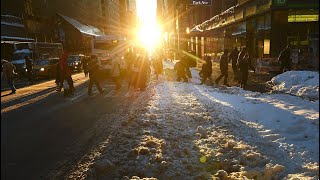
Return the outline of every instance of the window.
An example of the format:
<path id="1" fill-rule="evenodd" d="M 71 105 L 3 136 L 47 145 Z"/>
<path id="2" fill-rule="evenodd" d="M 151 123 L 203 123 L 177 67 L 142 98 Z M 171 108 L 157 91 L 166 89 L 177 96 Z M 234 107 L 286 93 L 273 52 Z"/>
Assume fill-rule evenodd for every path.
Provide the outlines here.
<path id="1" fill-rule="evenodd" d="M 270 39 L 264 39 L 264 54 L 269 54 L 270 52 Z"/>

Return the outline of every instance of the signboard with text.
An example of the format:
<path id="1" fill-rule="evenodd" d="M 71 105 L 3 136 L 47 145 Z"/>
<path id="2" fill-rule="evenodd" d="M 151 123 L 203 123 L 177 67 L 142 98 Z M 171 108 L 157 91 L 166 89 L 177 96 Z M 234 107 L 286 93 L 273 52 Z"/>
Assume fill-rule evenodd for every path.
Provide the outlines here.
<path id="1" fill-rule="evenodd" d="M 211 6 L 212 2 L 212 0 L 191 0 L 191 5 L 202 5 Z"/>

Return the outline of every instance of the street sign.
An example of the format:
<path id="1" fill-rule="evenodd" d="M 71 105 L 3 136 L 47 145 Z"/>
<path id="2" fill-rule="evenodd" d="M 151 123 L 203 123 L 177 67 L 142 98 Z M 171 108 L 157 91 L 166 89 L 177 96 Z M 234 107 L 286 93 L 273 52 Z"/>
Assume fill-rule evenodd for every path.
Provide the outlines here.
<path id="1" fill-rule="evenodd" d="M 191 0 L 191 5 L 202 5 L 211 6 L 212 2 L 212 0 Z"/>

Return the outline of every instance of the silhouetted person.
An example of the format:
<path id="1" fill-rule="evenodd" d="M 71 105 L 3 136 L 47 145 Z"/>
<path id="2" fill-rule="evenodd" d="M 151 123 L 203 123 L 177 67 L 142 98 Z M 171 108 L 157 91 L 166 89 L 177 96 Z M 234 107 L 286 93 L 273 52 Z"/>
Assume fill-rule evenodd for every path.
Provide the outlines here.
<path id="1" fill-rule="evenodd" d="M 234 76 L 234 80 L 237 80 L 238 76 L 237 78 L 238 72 L 238 68 L 236 64 L 237 64 L 237 60 L 239 52 L 237 48 L 238 47 L 234 47 L 234 48 L 230 54 L 229 57 L 229 62 L 230 60 L 232 64 L 232 68 Z"/>
<path id="2" fill-rule="evenodd" d="M 186 67 L 184 62 L 183 64 L 183 60 L 178 61 L 175 65 L 174 68 L 174 69 L 177 73 L 177 81 L 180 82 L 182 78 L 185 81 L 183 82 L 188 82 L 188 79 L 186 75 Z"/>
<path id="3" fill-rule="evenodd" d="M 26 65 L 27 75 L 29 83 L 30 84 L 34 83 L 33 82 L 32 66 L 32 62 L 29 58 L 28 56 L 23 57 L 25 58 Z"/>
<path id="4" fill-rule="evenodd" d="M 255 70 L 253 66 L 251 64 L 250 58 L 248 52 L 244 52 L 244 54 L 243 58 L 239 60 L 237 64 L 240 70 L 241 77 L 240 82 L 240 87 L 244 89 L 246 88 L 248 79 L 249 69 L 250 67 L 255 73 Z"/>
<path id="5" fill-rule="evenodd" d="M 16 68 L 15 67 L 12 63 L 5 60 L 1 60 L 1 64 L 3 68 L 2 71 L 3 69 L 3 75 L 12 91 L 11 94 L 15 94 L 16 93 L 16 89 L 14 85 L 14 81 L 15 77 L 17 74 L 15 71 Z"/>
<path id="6" fill-rule="evenodd" d="M 288 44 L 285 49 L 280 53 L 278 59 L 281 63 L 281 72 L 283 72 L 287 70 L 291 70 L 291 64 L 290 51 L 290 47 Z"/>
<path id="7" fill-rule="evenodd" d="M 93 84 L 95 84 L 97 88 L 101 95 L 104 92 L 101 87 L 97 76 L 98 74 L 99 66 L 97 58 L 95 55 L 92 55 L 88 62 L 89 81 L 88 91 L 88 95 L 91 96 L 92 94 L 92 90 Z"/>
<path id="8" fill-rule="evenodd" d="M 221 74 L 215 81 L 216 84 L 218 84 L 220 80 L 220 79 L 224 77 L 224 85 L 227 85 L 228 71 L 228 51 L 229 50 L 225 49 L 223 54 L 220 58 L 220 68 Z"/>
<path id="9" fill-rule="evenodd" d="M 60 81 L 61 81 L 60 88 L 61 89 L 62 84 L 63 86 L 64 81 L 67 81 L 69 87 L 69 91 L 71 91 L 67 93 L 70 94 L 74 94 L 75 90 L 72 77 L 71 76 L 71 70 L 67 63 L 68 53 L 65 51 L 62 55 L 60 59 L 59 60 L 58 67 L 59 65 Z M 66 96 L 66 93 L 65 94 Z"/>
<path id="10" fill-rule="evenodd" d="M 201 84 L 203 84 L 208 78 L 209 80 L 211 85 L 213 84 L 212 77 L 211 78 L 212 72 L 212 66 L 211 57 L 209 56 L 205 56 L 205 62 L 202 66 L 202 68 L 200 72 L 199 73 L 199 74 L 201 78 Z"/>

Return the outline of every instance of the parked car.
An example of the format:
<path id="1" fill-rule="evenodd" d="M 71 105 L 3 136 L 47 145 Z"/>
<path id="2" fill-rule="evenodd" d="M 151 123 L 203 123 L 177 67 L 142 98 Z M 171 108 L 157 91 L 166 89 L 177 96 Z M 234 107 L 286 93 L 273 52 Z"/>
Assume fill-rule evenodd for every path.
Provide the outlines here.
<path id="1" fill-rule="evenodd" d="M 76 71 L 80 72 L 82 69 L 82 59 L 86 57 L 85 56 L 81 54 L 77 55 L 69 55 L 68 60 L 67 58 L 67 63 L 70 68 L 72 71 L 72 72 Z"/>
<path id="2" fill-rule="evenodd" d="M 60 58 L 49 58 L 45 59 L 34 61 L 33 71 L 34 77 L 45 77 L 49 79 L 56 77 L 56 66 L 58 65 L 59 59 Z"/>

